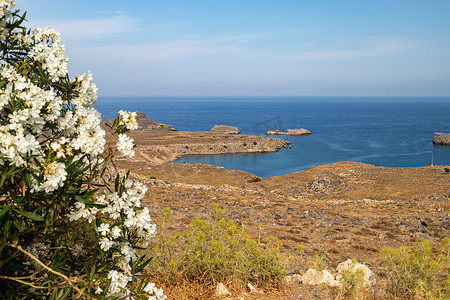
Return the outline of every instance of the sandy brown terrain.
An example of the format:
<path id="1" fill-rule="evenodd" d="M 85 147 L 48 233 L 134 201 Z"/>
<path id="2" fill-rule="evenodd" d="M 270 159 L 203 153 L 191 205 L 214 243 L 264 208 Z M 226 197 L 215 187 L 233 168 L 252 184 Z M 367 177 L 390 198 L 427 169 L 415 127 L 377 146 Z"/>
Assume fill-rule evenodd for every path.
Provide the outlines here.
<path id="1" fill-rule="evenodd" d="M 450 234 L 450 174 L 444 172 L 442 167 L 404 168 L 387 168 L 355 163 L 339 163 L 319 166 L 303 171 L 267 179 L 252 184 L 248 181 L 255 177 L 249 173 L 205 165 L 174 164 L 133 171 L 142 175 L 151 187 L 147 203 L 155 212 L 164 207 L 169 207 L 174 211 L 178 222 L 187 223 L 195 216 L 207 216 L 213 205 L 217 203 L 229 209 L 231 219 L 256 231 L 262 225 L 266 234 L 274 236 L 282 241 L 287 252 L 295 249 L 297 244 L 302 244 L 310 251 L 326 254 L 332 264 L 350 258 L 357 258 L 368 263 L 376 264 L 376 253 L 383 247 L 388 246 L 406 245 L 420 237 L 436 241 Z"/>
<path id="2" fill-rule="evenodd" d="M 302 272 L 305 267 L 298 257 L 298 245 L 304 246 L 307 255 L 319 254 L 324 256 L 331 271 L 338 263 L 350 258 L 369 265 L 376 273 L 380 271 L 380 250 L 385 247 L 411 246 L 418 238 L 423 237 L 435 243 L 450 235 L 450 174 L 445 172 L 442 167 L 402 168 L 376 167 L 364 164 L 346 162 L 313 167 L 307 170 L 250 183 L 254 175 L 240 171 L 232 171 L 218 167 L 205 165 L 169 164 L 136 170 L 151 188 L 146 203 L 156 215 L 162 208 L 170 208 L 174 214 L 173 228 L 184 228 L 195 216 L 207 218 L 215 203 L 229 209 L 229 217 L 235 222 L 246 226 L 255 237 L 261 227 L 265 236 L 271 236 L 283 243 L 283 252 L 293 256 L 290 272 Z M 295 294 L 310 291 L 310 287 L 304 287 L 286 292 Z M 299 299 L 288 295 L 284 299 Z M 325 296 L 319 293 L 319 300 Z"/>

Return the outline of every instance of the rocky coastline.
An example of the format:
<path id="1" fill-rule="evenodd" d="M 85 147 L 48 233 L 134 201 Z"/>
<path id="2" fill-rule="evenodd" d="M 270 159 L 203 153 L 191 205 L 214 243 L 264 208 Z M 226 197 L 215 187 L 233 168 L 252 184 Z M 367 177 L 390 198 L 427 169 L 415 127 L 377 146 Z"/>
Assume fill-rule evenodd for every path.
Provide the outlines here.
<path id="1" fill-rule="evenodd" d="M 215 132 L 187 131 L 176 131 L 171 125 L 167 125 L 148 119 L 143 113 L 138 113 L 138 117 L 139 129 L 128 133 L 135 143 L 135 157 L 129 159 L 119 155 L 118 162 L 125 164 L 149 165 L 154 166 L 172 162 L 185 155 L 202 155 L 223 154 L 246 153 L 256 153 L 275 152 L 283 148 L 288 148 L 290 143 L 284 140 L 268 137 L 235 134 L 236 130 L 232 127 L 227 126 L 219 127 L 219 133 Z M 103 126 L 107 131 L 108 129 L 104 121 Z"/>

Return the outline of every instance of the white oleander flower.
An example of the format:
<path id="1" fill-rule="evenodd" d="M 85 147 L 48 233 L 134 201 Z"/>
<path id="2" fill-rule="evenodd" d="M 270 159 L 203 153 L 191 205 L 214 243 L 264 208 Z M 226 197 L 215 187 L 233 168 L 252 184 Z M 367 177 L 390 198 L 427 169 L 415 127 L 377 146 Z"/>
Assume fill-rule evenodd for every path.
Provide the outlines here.
<path id="1" fill-rule="evenodd" d="M 135 152 L 135 151 L 131 149 L 134 147 L 133 141 L 135 141 L 123 133 L 118 135 L 117 149 L 123 153 L 126 156 L 130 157 L 130 158 L 134 156 Z"/>
<path id="2" fill-rule="evenodd" d="M 102 238 L 99 243 L 101 249 L 105 251 L 105 252 L 109 250 L 113 245 L 114 247 L 115 242 L 110 240 L 111 239 L 106 238 Z"/>
<path id="3" fill-rule="evenodd" d="M 98 232 L 103 235 L 107 235 L 110 231 L 110 225 L 106 223 L 102 223 L 97 229 Z"/>
<path id="4" fill-rule="evenodd" d="M 167 296 L 165 296 L 162 289 L 158 289 L 155 285 L 154 283 L 148 283 L 144 289 L 144 290 L 147 294 L 152 295 L 147 299 L 162 300 L 167 299 Z"/>
<path id="5" fill-rule="evenodd" d="M 136 120 L 136 117 L 137 113 L 135 112 L 129 112 L 121 110 L 119 111 L 120 119 L 120 125 L 124 125 L 127 129 L 131 130 L 135 130 L 138 129 L 138 124 Z"/>
<path id="6" fill-rule="evenodd" d="M 65 169 L 65 165 L 62 163 L 52 162 L 45 167 L 44 172 L 44 182 L 39 186 L 38 191 L 44 191 L 47 193 L 51 192 L 64 185 L 64 181 L 66 180 L 67 173 Z"/>
<path id="7" fill-rule="evenodd" d="M 86 219 L 90 224 L 96 218 L 95 214 L 97 213 L 97 208 L 87 208 L 84 203 L 80 202 L 76 202 L 74 211 L 68 214 L 69 220 L 71 221 L 75 221 L 81 219 Z"/>
<path id="8" fill-rule="evenodd" d="M 131 276 L 128 275 L 117 271 L 118 270 L 110 270 L 108 274 L 108 278 L 111 279 L 111 283 L 109 288 L 109 292 L 112 293 L 117 293 L 122 291 L 125 290 L 127 284 L 132 280 Z"/>
<path id="9" fill-rule="evenodd" d="M 116 227 L 113 227 L 111 231 L 112 237 L 113 238 L 115 239 L 119 237 L 121 234 L 122 233 L 119 227 L 118 226 L 114 226 Z"/>
<path id="10" fill-rule="evenodd" d="M 0 18 L 2 18 L 11 14 L 11 7 L 12 9 L 15 5 L 16 4 L 15 1 L 11 0 L 1 0 L 0 3 Z"/>
<path id="11" fill-rule="evenodd" d="M 49 74 L 51 79 L 55 81 L 64 76 L 68 73 L 67 64 L 69 59 L 64 54 L 65 50 L 64 46 L 60 44 L 60 33 L 56 30 L 52 28 L 36 28 L 33 32 L 36 43 L 31 48 L 28 55 L 35 60 L 41 62 L 43 67 Z"/>

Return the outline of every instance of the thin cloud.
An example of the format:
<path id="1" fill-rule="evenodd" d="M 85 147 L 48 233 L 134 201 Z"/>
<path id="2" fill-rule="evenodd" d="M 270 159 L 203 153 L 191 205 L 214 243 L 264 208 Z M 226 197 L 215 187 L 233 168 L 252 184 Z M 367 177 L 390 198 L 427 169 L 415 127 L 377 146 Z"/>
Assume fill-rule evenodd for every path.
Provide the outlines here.
<path id="1" fill-rule="evenodd" d="M 182 39 L 163 42 L 138 44 L 94 45 L 87 45 L 79 46 L 73 49 L 79 57 L 95 57 L 97 61 L 121 61 L 126 53 L 132 56 L 132 61 L 137 62 L 141 65 L 146 63 L 159 61 L 180 59 L 198 56 L 237 53 L 248 51 L 244 44 L 256 39 L 262 38 L 262 36 L 237 36 L 231 36 L 215 37 L 208 39 Z M 126 62 L 131 64 L 131 61 Z"/>
<path id="2" fill-rule="evenodd" d="M 397 37 L 372 37 L 374 38 L 369 38 L 361 42 L 352 42 L 348 41 L 348 47 L 353 49 L 325 50 L 311 51 L 298 53 L 293 57 L 298 59 L 319 60 L 349 59 L 356 58 L 378 56 L 403 52 L 422 46 L 425 42 L 420 42 L 409 39 Z M 343 48 L 342 44 L 346 44 L 344 40 L 338 41 L 339 46 Z"/>
<path id="3" fill-rule="evenodd" d="M 33 22 L 30 24 L 32 28 L 50 26 L 60 31 L 64 43 L 79 42 L 105 38 L 133 31 L 138 29 L 141 22 L 138 19 L 127 16 L 116 16 L 114 17 L 105 17 L 89 20 L 77 20 L 65 22 L 63 21 L 49 21 L 49 20 Z"/>
<path id="4" fill-rule="evenodd" d="M 225 53 L 235 53 L 245 51 L 245 48 L 239 46 L 243 41 L 247 41 L 249 37 L 224 37 L 207 40 L 179 40 L 157 43 L 152 43 L 132 45 L 119 45 L 97 46 L 89 47 L 85 48 L 85 51 L 102 58 L 112 60 L 119 57 L 123 57 L 124 53 L 132 54 L 134 61 L 153 61 L 171 59 L 177 59 L 189 57 Z"/>

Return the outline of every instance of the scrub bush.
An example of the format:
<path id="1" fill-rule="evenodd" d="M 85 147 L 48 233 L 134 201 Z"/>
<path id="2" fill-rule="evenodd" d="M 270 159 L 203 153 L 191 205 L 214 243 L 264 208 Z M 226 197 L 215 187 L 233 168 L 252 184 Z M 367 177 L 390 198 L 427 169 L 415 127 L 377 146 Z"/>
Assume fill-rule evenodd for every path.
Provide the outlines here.
<path id="1" fill-rule="evenodd" d="M 384 274 L 386 292 L 395 297 L 412 297 L 418 299 L 449 299 L 450 295 L 450 279 L 450 239 L 446 238 L 442 243 L 440 248 L 432 248 L 429 242 L 423 239 L 418 240 L 415 247 L 386 248 L 382 250 L 382 266 Z"/>
<path id="2" fill-rule="evenodd" d="M 219 282 L 231 282 L 243 286 L 250 281 L 255 284 L 268 287 L 273 286 L 278 286 L 286 273 L 287 260 L 280 252 L 280 244 L 263 243 L 260 239 L 253 239 L 248 236 L 246 228 L 224 218 L 226 210 L 216 207 L 212 212 L 211 219 L 194 219 L 183 234 L 176 232 L 171 232 L 166 228 L 170 222 L 170 210 L 164 210 L 161 220 L 161 230 L 149 249 L 151 254 L 154 258 L 148 267 L 149 273 L 156 274 L 159 279 L 164 279 L 168 285 L 184 280 L 188 282 L 201 282 L 207 284 L 213 284 Z"/>

